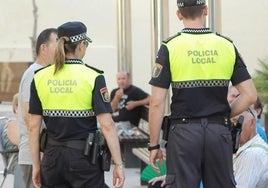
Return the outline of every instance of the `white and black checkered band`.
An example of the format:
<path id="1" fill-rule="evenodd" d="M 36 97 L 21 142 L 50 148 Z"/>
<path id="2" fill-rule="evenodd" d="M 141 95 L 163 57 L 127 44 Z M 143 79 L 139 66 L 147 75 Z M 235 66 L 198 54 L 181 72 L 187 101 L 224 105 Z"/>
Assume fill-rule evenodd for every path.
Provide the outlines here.
<path id="1" fill-rule="evenodd" d="M 74 36 L 71 36 L 70 39 L 71 43 L 73 43 L 83 40 L 87 38 L 86 33 L 82 33 Z"/>

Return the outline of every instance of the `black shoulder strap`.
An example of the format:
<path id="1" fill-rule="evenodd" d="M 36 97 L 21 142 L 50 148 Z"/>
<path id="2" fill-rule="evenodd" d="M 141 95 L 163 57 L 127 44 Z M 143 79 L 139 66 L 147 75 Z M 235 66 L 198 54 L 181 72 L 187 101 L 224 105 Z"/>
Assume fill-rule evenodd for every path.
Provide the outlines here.
<path id="1" fill-rule="evenodd" d="M 180 33 L 182 32 L 178 32 L 177 34 L 167 38 L 167 39 L 163 41 L 163 43 L 167 43 L 174 38 L 182 34 Z"/>
<path id="2" fill-rule="evenodd" d="M 84 65 L 87 66 L 87 67 L 92 69 L 101 74 L 103 74 L 105 72 L 94 67 L 90 66 L 87 64 Z"/>
<path id="3" fill-rule="evenodd" d="M 234 42 L 228 37 L 222 35 L 216 32 L 216 36 L 217 35 L 223 38 L 224 38 L 232 43 Z"/>

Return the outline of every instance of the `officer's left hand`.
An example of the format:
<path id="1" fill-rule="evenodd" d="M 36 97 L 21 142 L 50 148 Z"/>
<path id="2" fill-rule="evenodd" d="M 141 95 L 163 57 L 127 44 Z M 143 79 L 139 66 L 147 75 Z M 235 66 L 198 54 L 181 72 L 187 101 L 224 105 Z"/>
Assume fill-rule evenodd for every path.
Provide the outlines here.
<path id="1" fill-rule="evenodd" d="M 40 168 L 38 165 L 37 167 L 33 166 L 32 174 L 32 178 L 33 184 L 35 187 L 36 188 L 41 188 L 40 173 Z"/>
<path id="2" fill-rule="evenodd" d="M 116 166 L 114 167 L 113 176 L 113 185 L 115 188 L 119 188 L 123 187 L 125 179 L 123 168 L 123 166 Z"/>

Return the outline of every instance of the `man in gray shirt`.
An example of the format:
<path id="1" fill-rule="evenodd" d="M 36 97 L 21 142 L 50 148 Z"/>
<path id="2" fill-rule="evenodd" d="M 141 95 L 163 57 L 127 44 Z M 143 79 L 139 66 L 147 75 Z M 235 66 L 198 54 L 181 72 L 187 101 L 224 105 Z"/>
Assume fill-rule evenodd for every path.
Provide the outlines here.
<path id="1" fill-rule="evenodd" d="M 20 140 L 19 145 L 19 167 L 15 173 L 15 182 L 14 186 L 21 188 L 34 188 L 31 178 L 32 174 L 32 162 L 29 141 L 28 129 L 27 129 L 29 121 L 29 115 L 28 111 L 29 107 L 30 91 L 30 86 L 33 79 L 34 73 L 37 70 L 43 67 L 53 63 L 54 53 L 57 42 L 57 29 L 53 28 L 49 28 L 42 31 L 39 35 L 37 39 L 36 50 L 37 57 L 35 62 L 30 66 L 28 68 L 24 73 L 21 80 L 19 88 L 18 116 L 19 126 L 19 136 Z"/>

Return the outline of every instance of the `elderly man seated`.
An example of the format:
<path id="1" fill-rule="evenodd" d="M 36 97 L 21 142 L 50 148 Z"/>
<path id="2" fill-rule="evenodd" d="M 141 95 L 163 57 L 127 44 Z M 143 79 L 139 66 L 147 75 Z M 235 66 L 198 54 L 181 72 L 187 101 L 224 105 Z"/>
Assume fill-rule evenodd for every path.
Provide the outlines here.
<path id="1" fill-rule="evenodd" d="M 237 188 L 268 188 L 268 146 L 260 136 L 256 132 L 256 121 L 257 113 L 253 108 L 249 108 L 249 109 L 241 114 L 244 118 L 244 121 L 242 125 L 242 128 L 239 148 L 235 155 L 234 154 L 233 165 L 234 173 L 237 185 Z"/>

